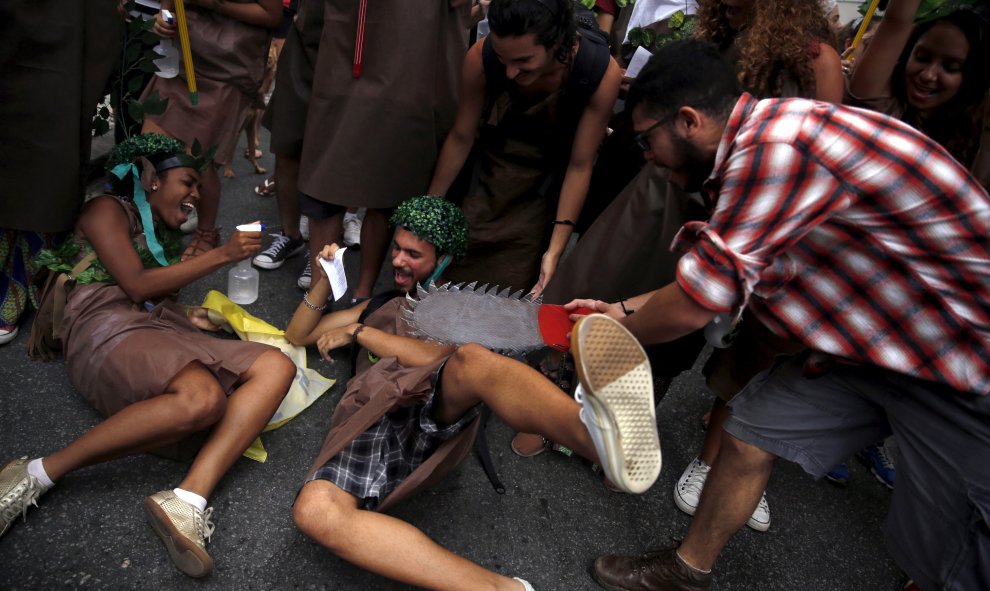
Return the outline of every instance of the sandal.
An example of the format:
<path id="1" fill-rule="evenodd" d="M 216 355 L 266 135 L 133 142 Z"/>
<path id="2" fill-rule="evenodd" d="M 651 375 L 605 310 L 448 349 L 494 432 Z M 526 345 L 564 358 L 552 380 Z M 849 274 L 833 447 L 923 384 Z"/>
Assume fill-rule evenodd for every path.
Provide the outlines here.
<path id="1" fill-rule="evenodd" d="M 220 241 L 219 228 L 215 228 L 210 230 L 197 229 L 191 241 L 183 252 L 180 260 L 185 261 L 209 251 L 217 247 Z"/>
<path id="2" fill-rule="evenodd" d="M 538 369 L 542 374 L 559 388 L 569 394 L 573 391 L 575 372 L 573 357 L 568 353 L 563 353 L 552 349 L 548 349 L 545 356 L 539 361 Z"/>
<path id="3" fill-rule="evenodd" d="M 276 190 L 274 177 L 269 177 L 263 181 L 257 186 L 254 189 L 255 193 L 261 196 L 267 197 L 275 195 Z"/>

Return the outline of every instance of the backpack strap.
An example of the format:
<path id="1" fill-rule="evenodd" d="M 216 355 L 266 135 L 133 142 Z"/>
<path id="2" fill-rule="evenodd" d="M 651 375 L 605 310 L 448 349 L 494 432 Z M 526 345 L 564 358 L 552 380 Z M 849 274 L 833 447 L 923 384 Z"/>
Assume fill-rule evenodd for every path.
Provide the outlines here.
<path id="1" fill-rule="evenodd" d="M 54 290 L 52 331 L 53 337 L 57 338 L 61 326 L 68 294 L 66 284 L 69 281 L 74 281 L 77 276 L 84 271 L 89 268 L 97 256 L 95 251 L 89 253 L 74 266 L 69 273 L 61 273 L 56 280 Z"/>
<path id="2" fill-rule="evenodd" d="M 571 70 L 568 87 L 577 96 L 587 100 L 596 92 L 609 66 L 610 56 L 609 48 L 599 31 L 595 31 L 579 28 L 578 33 L 582 41 Z"/>

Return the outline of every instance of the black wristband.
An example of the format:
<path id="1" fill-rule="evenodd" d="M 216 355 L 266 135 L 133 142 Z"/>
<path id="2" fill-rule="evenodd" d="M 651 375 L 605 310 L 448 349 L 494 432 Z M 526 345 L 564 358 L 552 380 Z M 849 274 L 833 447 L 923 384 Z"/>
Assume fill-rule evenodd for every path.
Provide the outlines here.
<path id="1" fill-rule="evenodd" d="M 625 315 L 628 316 L 632 315 L 635 311 L 636 310 L 628 310 L 625 305 L 625 299 L 620 299 L 619 302 L 621 308 Z"/>

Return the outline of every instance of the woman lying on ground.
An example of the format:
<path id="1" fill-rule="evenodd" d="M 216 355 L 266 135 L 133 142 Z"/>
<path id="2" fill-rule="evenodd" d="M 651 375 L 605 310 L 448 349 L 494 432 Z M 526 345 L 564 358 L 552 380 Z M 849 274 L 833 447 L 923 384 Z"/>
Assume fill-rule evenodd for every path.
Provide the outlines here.
<path id="1" fill-rule="evenodd" d="M 25 458 L 8 462 L 0 473 L 0 535 L 65 474 L 95 463 L 161 448 L 204 430 L 212 429 L 178 488 L 164 490 L 144 499 L 149 521 L 179 569 L 192 577 L 208 576 L 213 566 L 204 544 L 214 531 L 206 501 L 222 476 L 263 429 L 285 395 L 296 371 L 293 363 L 277 349 L 256 343 L 217 339 L 201 333 L 198 329 L 216 330 L 201 307 L 185 309 L 169 299 L 178 289 L 227 265 L 254 255 L 260 249 L 260 232 L 236 232 L 226 244 L 187 261 L 177 262 L 181 243 L 176 232 L 198 200 L 200 162 L 188 155 L 180 142 L 157 134 L 131 137 L 114 148 L 107 163 L 115 194 L 96 197 L 85 204 L 72 236 L 57 252 L 43 251 L 38 261 L 59 271 L 70 267 L 93 251 L 97 257 L 69 293 L 60 332 L 70 380 L 79 393 L 107 419 L 56 452 L 30 461 Z"/>

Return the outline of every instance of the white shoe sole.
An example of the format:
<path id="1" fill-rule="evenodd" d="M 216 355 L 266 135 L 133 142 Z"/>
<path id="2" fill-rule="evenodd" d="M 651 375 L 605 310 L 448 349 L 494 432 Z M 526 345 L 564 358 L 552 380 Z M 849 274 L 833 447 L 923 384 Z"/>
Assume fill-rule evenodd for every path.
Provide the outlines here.
<path id="1" fill-rule="evenodd" d="M 648 490 L 656 480 L 661 470 L 662 458 L 657 428 L 653 395 L 653 380 L 648 359 L 642 347 L 631 333 L 612 318 L 599 314 L 585 316 L 573 327 L 571 340 L 576 369 L 584 393 L 585 409 L 590 409 L 593 418 L 603 435 L 606 458 L 599 458 L 611 482 L 628 493 L 640 494 Z"/>

